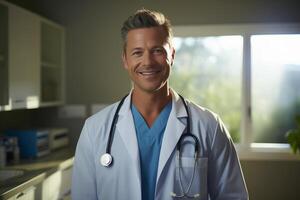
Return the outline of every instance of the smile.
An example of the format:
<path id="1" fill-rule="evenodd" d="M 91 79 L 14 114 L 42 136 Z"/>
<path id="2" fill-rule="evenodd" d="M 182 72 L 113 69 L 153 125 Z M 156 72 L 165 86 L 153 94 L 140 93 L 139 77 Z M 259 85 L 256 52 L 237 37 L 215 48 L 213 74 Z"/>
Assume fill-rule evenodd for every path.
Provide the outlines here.
<path id="1" fill-rule="evenodd" d="M 149 76 L 158 74 L 160 71 L 158 70 L 154 70 L 156 71 L 145 71 L 137 72 L 140 74 L 144 76 Z"/>

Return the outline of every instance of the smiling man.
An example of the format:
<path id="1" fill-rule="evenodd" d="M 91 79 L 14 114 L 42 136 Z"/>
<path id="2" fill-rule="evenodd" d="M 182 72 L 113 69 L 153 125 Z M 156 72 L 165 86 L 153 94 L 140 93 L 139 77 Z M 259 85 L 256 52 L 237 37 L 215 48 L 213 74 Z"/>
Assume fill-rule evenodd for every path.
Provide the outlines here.
<path id="1" fill-rule="evenodd" d="M 138 11 L 124 22 L 121 32 L 124 44 L 123 49 L 122 61 L 133 83 L 133 89 L 121 101 L 111 105 L 87 119 L 77 145 L 74 164 L 72 187 L 72 199 L 147 200 L 192 199 L 209 200 L 245 200 L 249 198 L 237 155 L 231 138 L 219 117 L 215 114 L 185 99 L 169 87 L 168 81 L 174 60 L 175 51 L 172 45 L 172 34 L 170 22 L 162 13 L 142 9 Z"/>
<path id="2" fill-rule="evenodd" d="M 128 32 L 126 39 L 126 46 L 124 47 L 123 58 L 123 63 L 128 72 L 130 77 L 134 84 L 134 88 L 132 92 L 132 103 L 135 105 L 146 121 L 147 125 L 150 127 L 166 104 L 171 101 L 172 98 L 169 89 L 168 80 L 173 62 L 174 58 L 175 50 L 167 40 L 168 36 L 166 30 L 161 26 L 154 27 L 134 29 Z"/>

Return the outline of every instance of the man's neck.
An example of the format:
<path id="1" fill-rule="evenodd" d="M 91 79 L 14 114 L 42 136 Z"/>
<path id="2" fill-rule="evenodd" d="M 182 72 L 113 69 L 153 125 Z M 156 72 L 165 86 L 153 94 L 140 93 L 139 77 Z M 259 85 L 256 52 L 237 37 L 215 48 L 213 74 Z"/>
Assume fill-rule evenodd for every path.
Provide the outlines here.
<path id="1" fill-rule="evenodd" d="M 154 92 L 150 92 L 152 93 L 142 91 L 135 89 L 133 89 L 132 96 L 132 102 L 137 109 L 143 117 L 149 127 L 151 127 L 155 120 L 166 105 L 166 104 L 172 100 L 172 96 L 169 90 L 169 87 L 165 87 L 167 88 L 162 88 L 161 90 Z"/>

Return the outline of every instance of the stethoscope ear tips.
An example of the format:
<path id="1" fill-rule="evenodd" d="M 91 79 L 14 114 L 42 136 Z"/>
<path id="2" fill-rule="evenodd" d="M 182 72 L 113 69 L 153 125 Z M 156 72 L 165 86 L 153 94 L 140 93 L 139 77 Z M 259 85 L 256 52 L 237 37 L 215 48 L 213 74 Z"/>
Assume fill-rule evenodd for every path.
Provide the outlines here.
<path id="1" fill-rule="evenodd" d="M 100 161 L 101 165 L 105 167 L 109 167 L 111 164 L 113 159 L 111 155 L 107 153 L 106 153 L 102 155 L 100 159 Z"/>

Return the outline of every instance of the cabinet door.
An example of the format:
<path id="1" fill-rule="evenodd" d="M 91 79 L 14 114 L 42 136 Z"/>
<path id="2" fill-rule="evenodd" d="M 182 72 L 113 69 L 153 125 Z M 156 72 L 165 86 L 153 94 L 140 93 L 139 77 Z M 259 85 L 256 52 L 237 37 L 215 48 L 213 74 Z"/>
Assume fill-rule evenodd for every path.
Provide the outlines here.
<path id="1" fill-rule="evenodd" d="M 72 173 L 73 167 L 69 167 L 69 168 L 62 170 L 62 175 L 61 179 L 62 183 L 60 188 L 60 192 L 58 193 L 60 193 L 59 198 L 65 200 L 70 199 L 71 193 L 71 187 L 72 177 Z"/>
<path id="2" fill-rule="evenodd" d="M 0 106 L 3 105 L 7 105 L 8 103 L 8 10 L 7 6 L 1 5 L 0 3 Z"/>
<path id="3" fill-rule="evenodd" d="M 9 98 L 9 106 L 5 106 L 7 110 L 21 108 L 35 108 L 39 106 L 40 76 L 39 64 L 40 54 L 40 34 L 39 17 L 33 14 L 15 6 L 9 6 Z"/>
<path id="4" fill-rule="evenodd" d="M 56 105 L 60 104 L 64 102 L 64 41 L 64 29 L 60 26 L 49 21 L 45 19 L 41 21 L 41 102 L 42 106 L 47 105 Z"/>
<path id="5" fill-rule="evenodd" d="M 42 200 L 55 200 L 59 199 L 59 195 L 60 189 L 62 182 L 62 175 L 61 171 L 58 171 L 56 172 L 45 179 L 42 184 Z"/>

